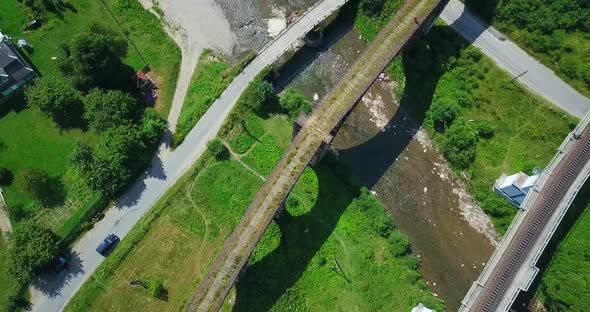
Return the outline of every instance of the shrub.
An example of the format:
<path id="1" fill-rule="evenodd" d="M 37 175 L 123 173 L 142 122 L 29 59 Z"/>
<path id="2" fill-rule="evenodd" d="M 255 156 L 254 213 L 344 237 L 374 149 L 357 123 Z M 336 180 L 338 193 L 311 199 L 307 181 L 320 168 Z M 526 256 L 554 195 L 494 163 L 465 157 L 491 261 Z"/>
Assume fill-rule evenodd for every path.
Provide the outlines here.
<path id="1" fill-rule="evenodd" d="M 10 185 L 13 179 L 13 175 L 11 171 L 7 168 L 2 166 L 0 166 L 0 185 Z"/>
<path id="2" fill-rule="evenodd" d="M 439 98 L 434 101 L 429 111 L 429 115 L 432 121 L 434 129 L 440 132 L 444 132 L 446 128 L 450 126 L 453 122 L 459 115 L 459 106 L 456 101 L 451 98 L 447 97 L 442 97 L 444 98 Z"/>
<path id="3" fill-rule="evenodd" d="M 229 151 L 225 145 L 219 139 L 215 139 L 211 141 L 210 141 L 207 146 L 208 150 L 212 153 L 217 160 L 223 160 L 228 159 L 230 155 Z"/>
<path id="4" fill-rule="evenodd" d="M 490 121 L 486 120 L 476 123 L 475 129 L 480 137 L 488 139 L 494 136 L 495 128 L 494 126 Z"/>
<path id="5" fill-rule="evenodd" d="M 455 169 L 466 169 L 475 160 L 476 152 L 476 146 L 478 141 L 477 134 L 463 118 L 457 120 L 449 127 L 445 133 L 445 136 L 442 143 L 442 152 L 445 157 Z"/>
<path id="6" fill-rule="evenodd" d="M 147 285 L 147 289 L 150 294 L 154 297 L 159 299 L 163 299 L 165 295 L 165 289 L 162 281 L 161 281 L 157 279 L 149 279 Z"/>
<path id="7" fill-rule="evenodd" d="M 271 106 L 276 102 L 276 94 L 274 93 L 274 89 L 271 83 L 265 80 L 266 73 L 268 72 L 264 71 L 248 84 L 248 86 L 238 101 L 238 105 L 242 105 L 249 109 L 256 114 L 265 114 Z"/>
<path id="8" fill-rule="evenodd" d="M 311 104 L 300 92 L 290 86 L 279 99 L 279 103 L 283 109 L 285 109 L 290 117 L 294 118 L 301 112 L 309 113 L 312 108 Z"/>

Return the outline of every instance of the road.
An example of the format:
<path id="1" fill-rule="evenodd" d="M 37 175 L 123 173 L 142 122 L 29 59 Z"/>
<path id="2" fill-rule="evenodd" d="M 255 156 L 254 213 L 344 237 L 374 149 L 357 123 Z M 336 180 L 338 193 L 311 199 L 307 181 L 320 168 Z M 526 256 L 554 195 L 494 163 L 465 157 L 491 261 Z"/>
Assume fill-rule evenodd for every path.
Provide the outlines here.
<path id="1" fill-rule="evenodd" d="M 31 302 L 33 311 L 55 312 L 63 310 L 68 301 L 105 259 L 94 250 L 109 233 L 114 233 L 121 238 L 125 237 L 139 220 L 170 187 L 194 164 L 206 149 L 206 144 L 216 136 L 224 121 L 251 80 L 263 69 L 274 62 L 277 58 L 320 21 L 343 4 L 347 0 L 324 0 L 288 28 L 269 45 L 261 50 L 258 55 L 230 85 L 205 114 L 179 147 L 172 152 L 165 145 L 161 146 L 148 171 L 142 175 L 105 215 L 104 219 L 97 223 L 94 228 L 84 234 L 72 248 L 73 255 L 69 270 L 58 275 L 45 277 L 36 282 L 31 288 Z"/>
<path id="2" fill-rule="evenodd" d="M 491 26 L 486 26 L 469 12 L 465 8 L 462 2 L 458 0 L 451 0 L 440 16 L 443 20 L 495 62 L 501 68 L 509 72 L 513 77 L 527 72 L 517 79 L 530 89 L 570 114 L 582 119 L 590 109 L 590 100 L 582 95 L 555 75 L 554 72 L 540 63 L 511 41 L 505 38 L 500 32 Z"/>

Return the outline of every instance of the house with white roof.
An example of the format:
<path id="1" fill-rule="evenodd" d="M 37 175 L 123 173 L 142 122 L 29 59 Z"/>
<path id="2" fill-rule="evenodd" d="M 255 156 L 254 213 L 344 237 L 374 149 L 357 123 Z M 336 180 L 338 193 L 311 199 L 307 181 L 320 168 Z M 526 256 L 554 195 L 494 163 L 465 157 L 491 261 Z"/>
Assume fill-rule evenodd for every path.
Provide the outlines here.
<path id="1" fill-rule="evenodd" d="M 533 188 L 539 176 L 538 175 L 529 176 L 522 171 L 515 174 L 509 176 L 505 174 L 502 174 L 499 179 L 497 179 L 494 185 L 494 189 L 497 193 L 505 198 L 512 204 L 517 207 L 521 205 L 529 191 Z"/>

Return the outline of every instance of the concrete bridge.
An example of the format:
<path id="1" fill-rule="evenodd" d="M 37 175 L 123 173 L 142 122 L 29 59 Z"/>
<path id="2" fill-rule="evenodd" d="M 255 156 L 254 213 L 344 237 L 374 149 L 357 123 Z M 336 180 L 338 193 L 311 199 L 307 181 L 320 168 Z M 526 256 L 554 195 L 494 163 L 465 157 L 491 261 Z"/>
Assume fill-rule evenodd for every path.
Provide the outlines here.
<path id="1" fill-rule="evenodd" d="M 279 213 L 284 202 L 306 167 L 319 161 L 326 148 L 332 141 L 345 119 L 365 92 L 390 62 L 410 40 L 423 34 L 428 31 L 448 0 L 408 0 L 363 53 L 349 71 L 327 96 L 319 103 L 310 116 L 300 115 L 294 129 L 294 137 L 290 146 L 250 205 L 240 222 L 235 228 L 211 266 L 209 271 L 188 307 L 188 311 L 217 311 L 223 303 L 239 274 L 246 267 L 248 260 L 260 238 L 275 216 Z"/>
<path id="2" fill-rule="evenodd" d="M 573 200 L 590 174 L 590 113 L 579 124 L 566 138 L 534 187 L 521 206 L 523 208 L 517 215 L 494 253 L 477 280 L 473 284 L 462 302 L 460 311 L 508 311 L 521 290 L 527 291 L 539 270 L 535 266 L 539 258 Z"/>

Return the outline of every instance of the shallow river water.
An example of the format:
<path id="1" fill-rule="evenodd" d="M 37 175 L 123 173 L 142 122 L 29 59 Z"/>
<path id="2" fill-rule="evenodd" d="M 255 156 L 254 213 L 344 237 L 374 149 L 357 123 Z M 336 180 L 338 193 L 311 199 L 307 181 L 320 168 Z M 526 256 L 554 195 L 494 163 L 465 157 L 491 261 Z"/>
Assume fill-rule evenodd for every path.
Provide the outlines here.
<path id="1" fill-rule="evenodd" d="M 393 93 L 396 83 L 382 76 L 371 88 L 357 106 L 335 139 L 333 146 L 339 158 L 350 165 L 363 184 L 384 203 L 396 226 L 409 237 L 413 254 L 421 258 L 421 272 L 433 292 L 445 300 L 449 311 L 457 310 L 461 300 L 493 251 L 492 241 L 496 239 L 496 235 L 484 213 L 474 204 L 462 185 L 433 146 L 427 135 L 398 109 Z M 340 25 L 334 33 L 324 35 L 327 42 L 336 41 L 328 48 L 314 50 L 307 48 L 279 70 L 280 77 L 276 82 L 279 87 L 290 86 L 299 89 L 316 104 L 338 80 L 366 45 L 358 33 L 345 25 Z"/>

